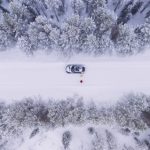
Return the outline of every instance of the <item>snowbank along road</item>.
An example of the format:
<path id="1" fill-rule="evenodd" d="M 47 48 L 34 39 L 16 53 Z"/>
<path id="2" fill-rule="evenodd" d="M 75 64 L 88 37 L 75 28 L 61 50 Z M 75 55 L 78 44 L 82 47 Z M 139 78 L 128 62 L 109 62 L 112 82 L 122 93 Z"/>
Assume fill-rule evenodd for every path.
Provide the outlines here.
<path id="1" fill-rule="evenodd" d="M 70 96 L 78 94 L 81 96 L 90 98 L 95 97 L 100 98 L 100 97 L 104 99 L 107 98 L 113 94 L 114 95 L 122 94 L 128 92 L 143 92 L 150 93 L 150 61 L 140 62 L 130 62 L 108 61 L 110 62 L 89 63 L 85 62 L 86 71 L 83 75 L 77 74 L 67 74 L 65 71 L 66 63 L 37 63 L 19 62 L 21 63 L 13 62 L 10 63 L 6 62 L 0 62 L 0 98 L 5 98 L 9 99 L 16 98 L 21 98 L 31 96 L 37 96 L 39 95 L 43 97 L 50 97 L 61 98 L 64 96 Z M 80 82 L 82 79 L 83 83 Z"/>

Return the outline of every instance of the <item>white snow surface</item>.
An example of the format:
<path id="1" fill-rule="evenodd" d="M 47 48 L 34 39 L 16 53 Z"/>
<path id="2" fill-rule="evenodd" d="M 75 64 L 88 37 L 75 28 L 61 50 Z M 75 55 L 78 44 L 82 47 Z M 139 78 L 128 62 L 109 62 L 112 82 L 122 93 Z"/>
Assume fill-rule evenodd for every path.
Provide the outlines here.
<path id="1" fill-rule="evenodd" d="M 42 130 L 36 135 L 33 138 L 29 138 L 32 130 L 30 129 L 25 129 L 25 131 L 22 137 L 25 140 L 21 140 L 21 136 L 19 139 L 17 138 L 12 139 L 12 143 L 10 143 L 10 147 L 7 149 L 11 148 L 11 150 L 64 150 L 63 144 L 62 141 L 62 136 L 65 131 L 69 131 L 71 134 L 71 139 L 68 150 L 69 149 L 72 150 L 87 150 L 91 149 L 92 143 L 94 139 L 94 135 L 90 135 L 88 131 L 89 126 L 90 127 L 94 127 L 98 132 L 99 137 L 100 136 L 103 141 L 101 144 L 107 150 L 108 148 L 107 141 L 105 133 L 106 130 L 110 131 L 114 137 L 115 144 L 117 145 L 117 149 L 115 150 L 119 150 L 122 149 L 123 145 L 127 145 L 136 148 L 136 144 L 132 136 L 131 135 L 127 136 L 120 133 L 117 128 L 109 126 L 105 126 L 101 125 L 97 126 L 96 125 L 86 124 L 88 125 L 80 126 L 73 126 L 71 125 L 64 128 L 60 127 L 53 130 L 48 130 L 44 129 Z M 137 150 L 143 150 L 141 149 L 143 148 L 139 149 Z"/>
<path id="2" fill-rule="evenodd" d="M 40 96 L 46 99 L 51 98 L 60 99 L 69 97 L 74 96 L 80 96 L 88 100 L 92 99 L 98 102 L 103 102 L 108 103 L 117 101 L 121 96 L 127 93 L 134 92 L 142 92 L 146 94 L 150 94 L 150 56 L 149 52 L 135 56 L 122 58 L 114 57 L 107 57 L 105 56 L 101 57 L 77 56 L 70 59 L 64 59 L 60 56 L 56 56 L 56 54 L 52 54 L 46 55 L 41 52 L 33 56 L 26 56 L 22 53 L 16 50 L 11 50 L 0 53 L 0 97 L 1 101 L 13 102 L 15 100 L 19 100 L 26 97 L 33 97 Z M 86 66 L 86 71 L 83 75 L 75 74 L 68 74 L 64 71 L 67 64 L 82 64 Z M 80 80 L 83 80 L 83 84 L 80 83 Z"/>

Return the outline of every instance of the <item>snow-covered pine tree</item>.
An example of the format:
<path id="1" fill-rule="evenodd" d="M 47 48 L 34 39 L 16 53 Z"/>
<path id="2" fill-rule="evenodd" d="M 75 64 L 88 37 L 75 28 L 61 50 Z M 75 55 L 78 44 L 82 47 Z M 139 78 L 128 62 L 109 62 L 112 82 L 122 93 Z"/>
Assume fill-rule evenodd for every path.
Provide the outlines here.
<path id="1" fill-rule="evenodd" d="M 71 56 L 74 52 L 75 53 L 85 52 L 85 49 L 86 47 L 88 51 L 88 39 L 87 39 L 89 35 L 93 35 L 96 28 L 96 26 L 92 18 L 87 18 L 89 17 L 83 18 L 78 15 L 73 15 L 72 18 L 68 19 L 63 25 L 62 29 L 61 38 L 59 43 L 60 45 L 60 50 L 61 48 L 64 55 L 70 54 Z"/>
<path id="2" fill-rule="evenodd" d="M 85 0 L 89 5 L 89 11 L 88 15 L 91 17 L 94 12 L 101 8 L 106 8 L 106 0 Z"/>
<path id="3" fill-rule="evenodd" d="M 139 52 L 139 45 L 142 47 L 150 43 L 149 39 L 149 24 L 147 20 L 144 24 L 140 25 L 135 31 L 130 33 L 131 29 L 121 26 L 115 29 L 117 32 L 110 33 L 110 30 L 115 30 L 114 26 L 117 25 L 117 15 L 122 19 L 119 24 L 128 22 L 130 15 L 137 15 L 140 8 L 142 14 L 146 10 L 145 14 L 148 21 L 149 11 L 148 9 L 149 3 L 141 1 L 136 1 L 132 2 L 131 0 L 127 1 L 117 0 L 112 1 L 108 0 L 69 0 L 71 1 L 63 0 L 12 0 L 6 4 L 10 6 L 6 7 L 8 11 L 3 12 L 1 8 L 0 11 L 3 13 L 0 13 L 0 49 L 3 50 L 12 46 L 16 46 L 16 44 L 23 49 L 28 53 L 31 53 L 36 50 L 41 49 L 50 51 L 54 50 L 67 56 L 71 56 L 75 53 L 81 53 L 79 52 L 94 54 L 92 53 L 99 54 L 109 53 L 113 50 L 113 45 L 112 41 L 115 43 L 116 53 L 125 55 L 132 54 Z M 109 11 L 110 4 L 114 8 Z M 46 20 L 41 23 L 38 22 L 38 20 Z M 113 15 L 113 10 L 117 14 Z"/>
<path id="4" fill-rule="evenodd" d="M 4 50 L 11 47 L 12 44 L 15 44 L 16 41 L 15 36 L 15 30 L 14 20 L 10 17 L 8 13 L 4 13 L 2 18 L 0 20 L 2 20 L 2 22 L 0 22 L 0 50 Z M 13 29 L 14 27 L 14 30 L 11 29 Z"/>
<path id="5" fill-rule="evenodd" d="M 97 39 L 95 35 L 91 34 L 89 36 L 88 34 L 86 40 L 82 46 L 83 52 L 84 53 L 88 54 L 92 54 L 92 55 L 96 54 L 96 51 L 98 54 L 98 49 L 99 47 Z"/>
<path id="6" fill-rule="evenodd" d="M 109 30 L 110 30 L 115 22 L 115 20 L 110 12 L 108 12 L 106 8 L 102 8 L 98 7 L 99 8 L 95 10 L 92 14 L 92 18 L 94 21 L 96 25 L 96 27 L 95 34 L 97 38 L 101 38 L 102 35 Z"/>
<path id="7" fill-rule="evenodd" d="M 146 98 L 144 94 L 140 94 L 136 95 L 132 94 L 128 94 L 130 95 L 125 96 L 122 101 L 117 103 L 116 107 L 115 107 L 113 112 L 115 117 L 116 122 L 120 125 L 120 126 L 125 127 L 136 129 L 144 129 L 146 127 L 146 123 L 141 119 L 141 112 L 142 112 L 146 109 L 147 109 L 148 104 L 149 100 Z"/>
<path id="8" fill-rule="evenodd" d="M 65 150 L 67 150 L 69 146 L 72 139 L 72 136 L 70 131 L 65 131 L 62 136 L 62 143 Z"/>
<path id="9" fill-rule="evenodd" d="M 94 0 L 83 0 L 84 4 L 85 2 L 86 14 L 90 15 L 91 11 L 92 11 L 90 7 L 91 6 L 91 2 Z"/>
<path id="10" fill-rule="evenodd" d="M 95 53 L 96 55 L 100 55 L 105 54 L 109 55 L 113 54 L 114 50 L 114 44 L 110 38 L 110 32 L 109 31 L 105 33 L 101 36 L 102 37 L 98 39 L 98 48 L 96 52 Z"/>
<path id="11" fill-rule="evenodd" d="M 78 99 L 77 102 L 73 102 L 73 100 L 71 104 L 70 102 L 71 105 L 69 106 L 71 106 L 69 110 L 69 115 L 68 113 L 67 119 L 68 121 L 67 122 L 71 124 L 80 124 L 86 121 L 86 112 L 84 104 L 82 100 L 83 99 Z"/>
<path id="12" fill-rule="evenodd" d="M 91 141 L 91 145 L 90 150 L 104 150 L 105 148 L 105 141 L 103 135 L 102 135 L 97 131 L 95 131 L 93 137 L 93 139 Z"/>
<path id="13" fill-rule="evenodd" d="M 150 18 L 149 16 L 146 20 L 146 22 L 135 30 L 135 32 L 137 35 L 138 40 L 140 40 L 140 44 L 141 46 L 148 45 L 150 42 Z"/>
<path id="14" fill-rule="evenodd" d="M 60 20 L 60 16 L 64 13 L 65 9 L 64 6 L 65 8 L 64 4 L 64 0 L 45 0 L 45 2 L 48 7 L 48 11 L 51 15 L 50 14 L 51 19 L 55 19 L 55 21 L 59 22 Z"/>
<path id="15" fill-rule="evenodd" d="M 139 42 L 136 38 L 136 34 L 135 34 L 133 29 L 127 25 L 120 25 L 119 28 L 119 35 L 117 39 L 116 38 L 115 47 L 116 53 L 120 55 L 130 55 L 135 54 L 139 52 Z"/>
<path id="16" fill-rule="evenodd" d="M 40 49 L 44 50 L 48 50 L 50 53 L 50 49 L 51 51 L 53 46 L 54 47 L 58 44 L 58 40 L 60 35 L 60 33 L 59 29 L 53 26 L 53 24 L 51 24 L 51 19 L 48 20 L 46 17 L 42 16 L 38 16 L 34 22 L 29 25 L 29 30 L 28 28 L 27 34 L 19 39 L 18 45 L 26 51 L 32 52 L 33 51 Z"/>
<path id="17" fill-rule="evenodd" d="M 82 46 L 86 40 L 88 35 L 94 35 L 95 29 L 96 31 L 96 27 L 95 23 L 92 18 L 87 17 L 83 19 L 81 19 L 80 35 L 80 39 L 79 40 L 81 44 Z"/>
<path id="18" fill-rule="evenodd" d="M 114 136 L 110 131 L 106 129 L 105 131 L 106 137 L 106 139 L 108 150 L 116 150 L 117 148 L 116 138 Z"/>
<path id="19" fill-rule="evenodd" d="M 95 104 L 95 103 L 92 102 L 88 104 L 90 105 L 87 106 L 87 111 L 85 112 L 87 112 L 86 116 L 87 120 L 91 123 L 97 123 L 99 119 L 99 115 L 97 107 Z"/>
<path id="20" fill-rule="evenodd" d="M 73 15 L 70 19 L 66 20 L 68 21 L 66 22 L 62 25 L 62 33 L 60 37 L 59 44 L 61 48 L 62 52 L 63 55 L 67 56 L 67 55 L 69 56 L 73 54 L 74 52 L 78 52 L 80 51 L 79 38 L 80 31 L 81 21 L 79 15 Z"/>
<path id="21" fill-rule="evenodd" d="M 72 0 L 72 5 L 71 3 L 73 10 L 74 14 L 76 14 L 81 15 L 81 14 L 85 8 L 85 6 L 82 0 Z"/>
<path id="22" fill-rule="evenodd" d="M 5 29 L 5 27 L 4 29 L 1 25 L 0 28 L 0 51 L 4 50 L 9 47 L 10 47 L 12 43 L 10 42 L 12 42 L 11 39 L 12 39 L 10 35 L 9 37 L 9 35 Z"/>
<path id="23" fill-rule="evenodd" d="M 57 125 L 57 121 L 59 113 L 58 115 L 57 110 L 57 104 L 55 102 L 51 101 L 49 101 L 48 115 L 49 121 L 49 126 L 54 127 Z"/>
<path id="24" fill-rule="evenodd" d="M 1 27 L 2 25 L 3 27 L 3 32 L 4 30 L 6 37 L 7 35 L 7 42 L 9 42 L 13 45 L 15 46 L 16 42 L 17 42 L 19 37 L 24 36 L 28 28 L 30 22 L 34 22 L 37 15 L 31 8 L 33 5 L 30 6 L 28 3 L 30 2 L 22 0 L 18 1 L 12 0 L 9 4 L 10 8 L 9 13 L 3 13 L 3 19 Z"/>

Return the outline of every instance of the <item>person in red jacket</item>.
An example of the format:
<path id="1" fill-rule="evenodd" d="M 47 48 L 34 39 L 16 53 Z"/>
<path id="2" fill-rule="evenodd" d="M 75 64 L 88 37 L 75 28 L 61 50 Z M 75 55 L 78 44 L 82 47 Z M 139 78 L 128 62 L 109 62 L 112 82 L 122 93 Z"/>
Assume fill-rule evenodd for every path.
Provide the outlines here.
<path id="1" fill-rule="evenodd" d="M 81 85 L 83 82 L 83 80 L 80 80 Z"/>

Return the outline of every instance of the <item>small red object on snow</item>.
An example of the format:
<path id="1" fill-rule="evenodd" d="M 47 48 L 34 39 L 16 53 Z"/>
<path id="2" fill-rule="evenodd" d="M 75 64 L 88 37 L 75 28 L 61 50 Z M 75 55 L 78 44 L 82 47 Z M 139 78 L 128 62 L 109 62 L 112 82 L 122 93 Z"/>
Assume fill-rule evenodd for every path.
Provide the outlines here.
<path id="1" fill-rule="evenodd" d="M 83 83 L 83 80 L 80 80 L 80 83 Z"/>

